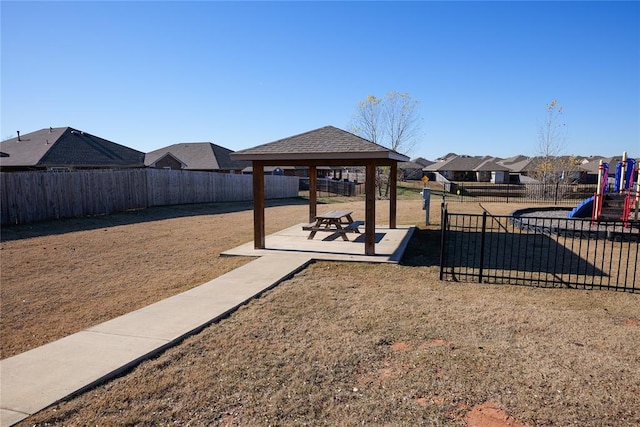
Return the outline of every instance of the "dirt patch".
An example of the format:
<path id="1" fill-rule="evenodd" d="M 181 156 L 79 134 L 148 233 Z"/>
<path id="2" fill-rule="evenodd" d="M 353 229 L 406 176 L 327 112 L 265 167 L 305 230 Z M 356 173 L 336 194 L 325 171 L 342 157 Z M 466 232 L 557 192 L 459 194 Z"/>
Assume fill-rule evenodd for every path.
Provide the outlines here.
<path id="1" fill-rule="evenodd" d="M 443 405 L 444 404 L 446 400 L 444 396 L 432 395 L 434 396 L 426 397 L 418 397 L 414 398 L 414 401 L 419 405 L 423 407 L 427 407 L 431 404 L 439 405 Z"/>
<path id="2" fill-rule="evenodd" d="M 527 427 L 526 425 L 519 422 L 497 406 L 497 404 L 490 402 L 485 403 L 474 406 L 470 412 L 465 417 L 465 421 L 469 427 Z"/>
<path id="3" fill-rule="evenodd" d="M 636 318 L 628 318 L 630 319 L 626 319 L 624 323 L 629 326 L 640 326 L 640 319 Z"/>
<path id="4" fill-rule="evenodd" d="M 404 351 L 408 349 L 409 347 L 409 345 L 407 343 L 403 342 L 396 342 L 391 345 L 391 349 L 395 351 Z"/>

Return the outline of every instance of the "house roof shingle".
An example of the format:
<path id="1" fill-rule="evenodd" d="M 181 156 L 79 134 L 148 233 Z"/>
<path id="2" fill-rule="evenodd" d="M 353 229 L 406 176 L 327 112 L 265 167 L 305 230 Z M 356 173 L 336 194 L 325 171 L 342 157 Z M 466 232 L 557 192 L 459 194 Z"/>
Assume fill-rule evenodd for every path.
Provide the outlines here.
<path id="1" fill-rule="evenodd" d="M 423 167 L 429 166 L 430 165 L 434 163 L 435 162 L 426 159 L 422 157 L 418 157 L 418 158 L 411 160 L 414 162 L 419 164 Z"/>
<path id="2" fill-rule="evenodd" d="M 436 162 L 424 168 L 423 170 L 430 171 L 471 171 L 483 161 L 483 158 L 470 156 L 456 156 L 454 157 L 449 157 L 445 160 Z"/>
<path id="3" fill-rule="evenodd" d="M 402 162 L 398 163 L 398 168 L 403 169 L 411 169 L 422 170 L 423 166 L 420 164 L 414 161 L 410 161 L 406 162 Z"/>
<path id="4" fill-rule="evenodd" d="M 615 167 L 616 167 L 617 163 L 622 161 L 622 156 L 617 156 L 606 158 L 601 158 L 599 155 L 598 158 L 594 158 L 590 161 L 581 165 L 580 167 L 581 169 L 593 174 L 599 174 L 599 164 L 600 160 L 609 165 L 610 170 L 609 174 L 612 174 Z"/>
<path id="5" fill-rule="evenodd" d="M 489 158 L 484 160 L 473 169 L 473 171 L 479 172 L 483 171 L 486 172 L 500 171 L 507 172 L 511 170 L 503 165 L 499 164 L 497 160 L 493 158 Z"/>
<path id="6" fill-rule="evenodd" d="M 0 143 L 0 148 L 6 155 L 0 161 L 2 166 L 36 166 L 47 152 L 52 148 L 54 143 L 64 132 L 68 128 L 48 128 L 9 139 Z"/>
<path id="7" fill-rule="evenodd" d="M 241 170 L 250 165 L 250 163 L 245 161 L 231 160 L 230 155 L 234 151 L 209 142 L 197 142 L 195 143 L 181 143 L 175 144 L 147 153 L 145 157 L 145 165 L 150 166 L 169 153 L 185 165 L 184 169 L 191 170 Z"/>
<path id="8" fill-rule="evenodd" d="M 0 156 L 0 165 L 4 167 L 126 167 L 142 167 L 144 163 L 144 153 L 70 127 L 61 127 L 57 128 L 46 128 L 4 141 L 0 143 L 0 150 L 9 156 Z"/>
<path id="9" fill-rule="evenodd" d="M 523 155 L 519 155 L 501 160 L 498 163 L 508 168 L 512 172 L 517 173 L 521 173 L 527 169 L 531 162 L 531 158 Z"/>

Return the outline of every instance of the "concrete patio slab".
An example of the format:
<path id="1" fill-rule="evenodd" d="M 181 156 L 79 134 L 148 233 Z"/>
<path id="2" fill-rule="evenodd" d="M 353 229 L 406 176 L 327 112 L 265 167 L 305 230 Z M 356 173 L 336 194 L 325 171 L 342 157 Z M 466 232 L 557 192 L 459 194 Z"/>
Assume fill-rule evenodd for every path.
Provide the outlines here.
<path id="1" fill-rule="evenodd" d="M 415 227 L 400 227 L 393 229 L 383 226 L 376 226 L 376 234 L 375 255 L 365 255 L 364 238 L 364 233 L 360 234 L 351 233 L 347 235 L 350 241 L 345 241 L 328 232 L 318 232 L 313 240 L 308 240 L 309 232 L 302 229 L 303 224 L 299 224 L 270 235 L 265 238 L 265 249 L 255 249 L 253 241 L 222 253 L 222 255 L 261 256 L 272 254 L 290 255 L 295 254 L 305 254 L 317 260 L 397 263 L 399 262 L 414 231 Z"/>

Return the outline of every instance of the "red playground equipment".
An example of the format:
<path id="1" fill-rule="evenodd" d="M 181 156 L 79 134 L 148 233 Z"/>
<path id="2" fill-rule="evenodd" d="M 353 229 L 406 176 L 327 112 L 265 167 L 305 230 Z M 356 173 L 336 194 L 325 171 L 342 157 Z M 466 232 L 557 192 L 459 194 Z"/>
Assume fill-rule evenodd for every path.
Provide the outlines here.
<path id="1" fill-rule="evenodd" d="M 624 221 L 627 227 L 630 221 L 635 222 L 640 220 L 639 215 L 640 193 L 640 182 L 637 178 L 640 167 L 635 159 L 627 158 L 627 153 L 624 152 L 621 161 L 617 163 L 615 170 L 615 175 L 613 191 L 608 193 L 609 165 L 601 160 L 599 165 L 598 184 L 597 190 L 594 195 L 592 213 L 592 219 L 596 221 Z"/>

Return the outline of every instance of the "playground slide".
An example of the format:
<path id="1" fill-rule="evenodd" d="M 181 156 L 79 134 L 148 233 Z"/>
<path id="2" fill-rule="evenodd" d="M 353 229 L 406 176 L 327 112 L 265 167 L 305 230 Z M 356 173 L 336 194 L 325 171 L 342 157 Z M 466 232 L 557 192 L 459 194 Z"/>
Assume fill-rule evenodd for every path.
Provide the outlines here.
<path id="1" fill-rule="evenodd" d="M 623 164 L 622 162 L 618 162 L 615 169 L 614 186 L 614 192 L 617 193 L 621 190 L 620 189 L 622 181 L 622 170 Z"/>
<path id="2" fill-rule="evenodd" d="M 627 190 L 632 189 L 633 185 L 634 178 L 633 175 L 636 170 L 636 159 L 629 158 L 628 160 L 627 158 L 627 164 L 624 189 Z"/>
<path id="3" fill-rule="evenodd" d="M 571 211 L 567 214 L 567 218 L 589 218 L 592 216 L 592 212 L 595 196 L 591 196 L 581 202 Z"/>

